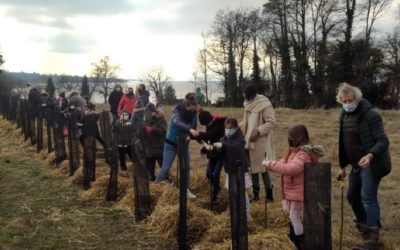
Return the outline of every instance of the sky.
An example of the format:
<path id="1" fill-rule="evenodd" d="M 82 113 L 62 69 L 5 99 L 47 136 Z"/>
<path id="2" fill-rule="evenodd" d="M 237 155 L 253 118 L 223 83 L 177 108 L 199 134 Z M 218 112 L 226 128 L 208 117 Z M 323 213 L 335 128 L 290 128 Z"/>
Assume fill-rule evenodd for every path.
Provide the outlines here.
<path id="1" fill-rule="evenodd" d="M 260 7 L 266 0 L 116 0 L 110 1 L 90 0 L 0 0 L 0 49 L 6 61 L 2 68 L 11 71 L 18 72 L 22 71 L 49 74 L 63 74 L 90 75 L 91 63 L 105 56 L 109 56 L 113 63 L 120 65 L 120 77 L 127 79 L 137 79 L 143 71 L 153 65 L 162 65 L 173 80 L 184 81 L 191 79 L 196 63 L 196 53 L 202 46 L 201 33 L 209 30 L 214 17 L 217 10 L 224 8 L 253 7 Z M 396 5 L 400 4 L 400 0 L 394 0 L 384 17 L 377 24 L 377 30 L 381 33 L 388 32 L 393 27 Z"/>

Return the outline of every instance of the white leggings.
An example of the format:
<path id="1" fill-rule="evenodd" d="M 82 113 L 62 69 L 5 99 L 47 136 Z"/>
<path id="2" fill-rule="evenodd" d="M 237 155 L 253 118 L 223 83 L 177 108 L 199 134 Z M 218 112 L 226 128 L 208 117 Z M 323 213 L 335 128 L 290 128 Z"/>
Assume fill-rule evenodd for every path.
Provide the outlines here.
<path id="1" fill-rule="evenodd" d="M 303 226 L 301 219 L 301 213 L 302 209 L 296 208 L 293 206 L 291 206 L 290 209 L 289 214 L 290 220 L 292 224 L 294 229 L 295 235 L 301 235 L 304 233 Z"/>

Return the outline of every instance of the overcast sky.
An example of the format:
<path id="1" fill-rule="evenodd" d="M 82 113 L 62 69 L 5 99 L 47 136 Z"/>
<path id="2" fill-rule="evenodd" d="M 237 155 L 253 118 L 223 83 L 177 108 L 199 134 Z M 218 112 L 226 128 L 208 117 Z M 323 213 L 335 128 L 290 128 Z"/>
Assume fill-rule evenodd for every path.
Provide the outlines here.
<path id="1" fill-rule="evenodd" d="M 129 78 L 137 78 L 141 71 L 152 65 L 163 65 L 170 76 L 175 80 L 189 80 L 194 70 L 196 53 L 202 44 L 200 33 L 209 29 L 215 14 L 217 10 L 222 8 L 253 7 L 260 7 L 266 0 L 115 0 L 109 1 L 91 0 L 1 0 L 0 7 L 0 49 L 6 61 L 4 68 L 11 71 L 17 71 L 66 74 L 90 75 L 91 62 L 108 55 L 114 63 L 121 65 L 120 77 Z M 394 0 L 393 5 L 377 25 L 377 29 L 381 32 L 389 31 L 395 20 L 395 6 L 400 3 L 400 0 Z"/>

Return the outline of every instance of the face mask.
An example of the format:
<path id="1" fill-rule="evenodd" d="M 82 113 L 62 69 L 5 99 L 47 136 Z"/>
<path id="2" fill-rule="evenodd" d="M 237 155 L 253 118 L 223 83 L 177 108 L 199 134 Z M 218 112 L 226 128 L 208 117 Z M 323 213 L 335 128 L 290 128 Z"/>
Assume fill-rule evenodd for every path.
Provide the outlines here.
<path id="1" fill-rule="evenodd" d="M 225 129 L 225 135 L 228 136 L 228 137 L 233 135 L 236 131 L 235 129 Z"/>
<path id="2" fill-rule="evenodd" d="M 85 110 L 85 115 L 89 115 L 91 112 L 91 110 Z"/>
<path id="3" fill-rule="evenodd" d="M 344 104 L 342 105 L 344 110 L 345 110 L 345 112 L 349 113 L 353 112 L 357 109 L 358 105 L 358 103 L 350 103 L 348 104 Z"/>
<path id="4" fill-rule="evenodd" d="M 121 88 L 116 88 L 116 91 L 121 91 Z"/>

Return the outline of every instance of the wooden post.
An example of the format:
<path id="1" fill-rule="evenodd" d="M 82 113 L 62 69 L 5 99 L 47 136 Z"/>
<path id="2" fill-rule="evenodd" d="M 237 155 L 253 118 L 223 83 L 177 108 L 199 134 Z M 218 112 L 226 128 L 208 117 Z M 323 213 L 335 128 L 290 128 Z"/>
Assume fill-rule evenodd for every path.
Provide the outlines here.
<path id="1" fill-rule="evenodd" d="M 100 113 L 99 120 L 101 137 L 103 138 L 105 144 L 104 151 L 104 156 L 106 160 L 107 163 L 112 164 L 111 159 L 111 155 L 113 151 L 113 138 L 111 130 L 110 114 L 108 111 L 104 111 Z"/>
<path id="2" fill-rule="evenodd" d="M 64 114 L 60 112 L 57 108 L 53 109 L 54 118 L 55 118 L 53 126 L 53 134 L 55 143 L 56 159 L 56 163 L 57 165 L 67 159 L 67 155 L 65 146 L 65 142 L 63 133 L 64 119 Z"/>
<path id="3" fill-rule="evenodd" d="M 75 172 L 79 167 L 80 160 L 79 151 L 79 141 L 78 134 L 77 121 L 77 117 L 80 113 L 79 111 L 71 110 L 70 111 L 67 115 L 68 129 L 68 154 L 69 162 L 70 176 L 73 176 Z"/>
<path id="4" fill-rule="evenodd" d="M 144 219 L 151 214 L 151 203 L 149 187 L 149 183 L 148 172 L 146 166 L 145 154 L 144 150 L 143 139 L 140 135 L 143 133 L 138 132 L 139 137 L 134 138 L 134 143 L 132 148 L 133 164 L 133 179 L 135 198 L 135 217 L 136 221 L 140 221 Z M 143 130 L 142 124 L 137 124 L 137 131 Z"/>
<path id="5" fill-rule="evenodd" d="M 29 105 L 27 100 L 25 98 L 24 101 L 24 109 L 25 117 L 24 115 L 25 123 L 25 128 L 26 126 L 25 132 L 26 130 L 25 137 L 25 141 L 29 139 L 30 137 L 31 131 L 31 127 L 29 111 Z"/>
<path id="6" fill-rule="evenodd" d="M 83 186 L 86 189 L 90 188 L 90 183 L 91 181 L 95 181 L 95 175 L 96 147 L 96 138 L 92 136 L 85 136 L 84 139 L 83 163 L 83 177 L 84 181 Z"/>
<path id="7" fill-rule="evenodd" d="M 47 141 L 47 146 L 48 152 L 49 154 L 53 152 L 53 146 L 52 133 L 52 129 L 54 121 L 52 109 L 52 107 L 46 107 L 45 115 L 46 117 L 46 123 Z"/>
<path id="8" fill-rule="evenodd" d="M 331 226 L 331 163 L 317 163 L 315 164 L 305 164 L 304 180 L 304 249 L 308 250 L 319 249 L 330 250 L 332 249 Z"/>
<path id="9" fill-rule="evenodd" d="M 37 121 L 37 152 L 40 152 L 43 148 L 43 121 L 42 108 L 40 108 L 37 113 L 36 119 Z"/>
<path id="10" fill-rule="evenodd" d="M 245 154 L 243 146 L 239 145 L 226 145 L 226 152 L 228 161 L 227 163 L 229 171 L 228 171 L 230 211 L 231 223 L 232 250 L 244 250 L 248 249 L 248 238 L 247 219 L 246 210 L 245 187 L 244 168 L 246 163 L 242 162 L 245 160 Z"/>
<path id="11" fill-rule="evenodd" d="M 179 250 L 184 250 L 188 249 L 187 238 L 187 199 L 188 177 L 188 172 L 187 168 L 188 164 L 186 154 L 188 145 L 186 139 L 186 135 L 182 135 L 178 137 L 178 161 L 180 181 L 179 182 L 180 195 L 179 206 L 179 215 L 178 236 Z"/>

